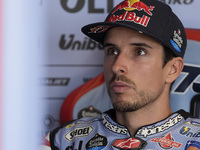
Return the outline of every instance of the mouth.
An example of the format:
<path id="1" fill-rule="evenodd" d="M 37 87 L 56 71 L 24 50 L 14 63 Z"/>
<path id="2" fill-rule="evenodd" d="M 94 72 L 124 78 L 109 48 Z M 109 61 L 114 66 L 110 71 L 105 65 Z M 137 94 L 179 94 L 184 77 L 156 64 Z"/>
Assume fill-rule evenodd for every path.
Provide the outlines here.
<path id="1" fill-rule="evenodd" d="M 112 90 L 116 93 L 121 93 L 126 91 L 132 88 L 127 84 L 123 82 L 118 82 L 114 81 L 116 82 L 112 82 L 110 86 Z"/>

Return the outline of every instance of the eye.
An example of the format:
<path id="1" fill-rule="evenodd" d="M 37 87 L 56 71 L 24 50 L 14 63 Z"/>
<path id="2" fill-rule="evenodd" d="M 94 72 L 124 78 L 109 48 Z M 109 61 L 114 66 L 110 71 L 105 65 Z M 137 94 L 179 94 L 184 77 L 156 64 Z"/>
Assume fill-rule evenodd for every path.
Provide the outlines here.
<path id="1" fill-rule="evenodd" d="M 137 48 L 139 49 L 136 49 L 135 54 L 137 56 L 141 56 L 146 55 L 147 52 L 145 52 L 147 51 L 141 48 Z"/>
<path id="2" fill-rule="evenodd" d="M 108 50 L 107 48 L 107 55 L 118 55 L 118 53 L 117 49 L 113 48 L 109 48 Z"/>

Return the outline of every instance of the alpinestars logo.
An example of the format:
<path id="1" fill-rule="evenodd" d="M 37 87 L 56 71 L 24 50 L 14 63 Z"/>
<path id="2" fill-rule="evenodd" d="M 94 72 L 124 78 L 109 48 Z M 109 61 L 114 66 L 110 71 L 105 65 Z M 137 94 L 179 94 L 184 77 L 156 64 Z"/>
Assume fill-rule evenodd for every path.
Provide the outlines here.
<path id="1" fill-rule="evenodd" d="M 158 126 L 153 126 L 150 128 L 145 127 L 145 128 L 139 130 L 137 134 L 137 135 L 141 135 L 141 136 L 145 137 L 158 133 L 162 132 L 166 130 L 180 122 L 183 118 L 180 114 L 178 115 L 173 118 L 168 118 L 170 119 L 166 122 Z"/>
<path id="2" fill-rule="evenodd" d="M 113 146 L 117 148 L 125 150 L 126 149 L 133 149 L 137 148 L 141 149 L 145 148 L 146 144 L 146 142 L 140 139 L 134 138 L 128 138 L 126 139 L 119 139 L 114 141 Z"/>
<path id="3" fill-rule="evenodd" d="M 102 117 L 102 120 L 103 118 L 102 122 L 107 129 L 113 132 L 120 134 L 127 134 L 128 132 L 128 131 L 125 127 L 121 127 L 114 124 L 107 120 L 106 116 L 104 114 Z"/>

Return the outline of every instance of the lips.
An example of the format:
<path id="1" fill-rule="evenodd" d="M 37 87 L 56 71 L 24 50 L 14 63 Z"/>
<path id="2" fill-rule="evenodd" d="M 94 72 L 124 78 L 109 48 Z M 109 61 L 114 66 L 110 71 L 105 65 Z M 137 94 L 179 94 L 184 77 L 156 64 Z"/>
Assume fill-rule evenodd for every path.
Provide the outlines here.
<path id="1" fill-rule="evenodd" d="M 117 93 L 121 93 L 126 91 L 130 89 L 131 88 L 128 84 L 121 82 L 112 82 L 110 86 L 113 91 Z"/>

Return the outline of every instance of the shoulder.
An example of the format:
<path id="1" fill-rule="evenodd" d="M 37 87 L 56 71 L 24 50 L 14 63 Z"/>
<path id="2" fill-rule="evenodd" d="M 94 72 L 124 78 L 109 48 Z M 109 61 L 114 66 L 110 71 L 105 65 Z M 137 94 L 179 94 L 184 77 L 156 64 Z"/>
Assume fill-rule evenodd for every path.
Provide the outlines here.
<path id="1" fill-rule="evenodd" d="M 100 114 L 99 116 L 93 117 L 87 117 L 75 120 L 70 121 L 65 123 L 57 128 L 50 132 L 50 139 L 51 137 L 54 138 L 57 134 L 58 136 L 65 135 L 68 133 L 72 132 L 76 130 L 83 130 L 87 128 L 89 130 L 94 127 L 95 127 L 95 124 L 97 124 L 102 120 L 102 116 Z"/>
<path id="2" fill-rule="evenodd" d="M 200 119 L 196 118 L 189 117 L 189 119 L 188 117 L 184 123 L 184 126 L 191 127 L 191 128 L 200 129 Z"/>
<path id="3" fill-rule="evenodd" d="M 180 127 L 181 127 L 181 129 L 179 133 L 182 133 L 182 130 L 184 133 L 191 131 L 195 131 L 193 132 L 198 131 L 200 131 L 200 120 L 199 118 L 195 118 L 191 116 L 192 115 L 184 111 L 182 111 L 181 114 L 184 118 L 184 119 Z"/>
<path id="4" fill-rule="evenodd" d="M 75 120 L 70 121 L 65 123 L 53 130 L 48 133 L 44 140 L 45 143 L 43 144 L 43 148 L 44 146 L 52 149 L 46 149 L 49 150 L 58 150 L 57 146 L 58 147 L 60 146 L 56 145 L 61 142 L 64 138 L 65 139 L 65 143 L 67 143 L 67 141 L 72 141 L 77 135 L 78 137 L 78 133 L 82 134 L 87 133 L 87 134 L 93 130 L 95 126 L 95 124 L 97 124 L 102 120 L 102 116 L 100 114 L 99 116 L 93 117 L 87 117 Z M 46 150 L 45 148 L 44 150 Z"/>
<path id="5" fill-rule="evenodd" d="M 100 116 L 92 117 L 86 117 L 75 120 L 70 121 L 65 123 L 59 127 L 54 130 L 53 132 L 56 132 L 58 130 L 62 130 L 63 128 L 65 129 L 69 129 L 79 126 L 84 126 L 90 124 L 94 124 L 102 120 L 102 115 L 98 115 Z"/>
<path id="6" fill-rule="evenodd" d="M 191 117 L 187 118 L 183 124 L 181 126 L 179 132 L 180 135 L 186 137 L 184 138 L 195 139 L 196 141 L 196 138 L 200 138 L 200 119 L 194 118 L 189 118 Z"/>

